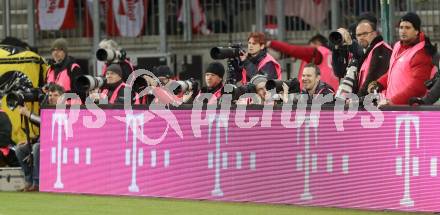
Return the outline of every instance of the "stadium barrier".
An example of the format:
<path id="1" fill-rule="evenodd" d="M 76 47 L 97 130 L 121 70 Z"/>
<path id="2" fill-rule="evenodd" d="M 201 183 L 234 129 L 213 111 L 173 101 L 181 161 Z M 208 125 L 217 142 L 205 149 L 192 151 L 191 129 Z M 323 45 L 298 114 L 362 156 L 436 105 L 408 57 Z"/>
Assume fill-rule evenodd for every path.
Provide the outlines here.
<path id="1" fill-rule="evenodd" d="M 439 173 L 440 143 L 440 112 L 431 107 L 428 111 L 421 108 L 403 108 L 380 112 L 360 111 L 353 115 L 325 109 L 318 114 L 307 111 L 288 111 L 281 109 L 270 111 L 259 109 L 244 111 L 239 109 L 217 110 L 193 110 L 186 108 L 167 110 L 157 109 L 125 111 L 121 109 L 84 109 L 68 112 L 47 108 L 42 110 L 40 178 L 40 191 L 51 192 L 180 198 L 187 199 L 269 203 L 381 210 L 416 211 L 440 212 L 440 178 Z"/>

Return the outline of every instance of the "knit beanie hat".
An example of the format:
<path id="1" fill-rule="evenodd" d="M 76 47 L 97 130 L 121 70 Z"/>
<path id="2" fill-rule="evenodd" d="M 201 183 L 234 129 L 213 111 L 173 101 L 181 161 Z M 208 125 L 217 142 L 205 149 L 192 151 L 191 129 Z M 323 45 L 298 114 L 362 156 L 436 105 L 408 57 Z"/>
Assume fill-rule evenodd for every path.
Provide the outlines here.
<path id="1" fill-rule="evenodd" d="M 55 40 L 51 45 L 51 51 L 53 51 L 55 49 L 59 49 L 65 51 L 63 52 L 67 52 L 67 48 L 68 44 L 66 39 L 62 38 L 59 38 Z"/>
<path id="2" fill-rule="evenodd" d="M 207 68 L 205 73 L 212 73 L 217 75 L 221 78 L 223 79 L 224 73 L 225 75 L 225 70 L 223 64 L 222 64 L 218 62 L 213 62 L 209 64 Z"/>
<path id="3" fill-rule="evenodd" d="M 122 78 L 123 77 L 122 70 L 119 64 L 111 64 L 107 67 L 107 71 L 111 71 L 117 74 Z"/>
<path id="4" fill-rule="evenodd" d="M 421 24 L 421 20 L 419 16 L 416 14 L 412 12 L 409 12 L 402 17 L 401 18 L 399 23 L 403 21 L 407 21 L 411 23 L 416 30 L 420 31 Z"/>

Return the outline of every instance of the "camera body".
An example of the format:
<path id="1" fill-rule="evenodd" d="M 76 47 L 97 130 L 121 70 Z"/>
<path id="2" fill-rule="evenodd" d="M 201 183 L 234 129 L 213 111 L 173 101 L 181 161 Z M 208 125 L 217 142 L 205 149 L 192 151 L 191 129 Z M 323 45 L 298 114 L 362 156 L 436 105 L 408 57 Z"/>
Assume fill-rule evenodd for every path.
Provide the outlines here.
<path id="1" fill-rule="evenodd" d="M 18 105 L 23 106 L 27 102 L 43 102 L 45 99 L 45 95 L 40 88 L 23 88 L 21 89 L 16 90 L 18 91 L 13 91 L 6 95 L 6 99 L 7 105 L 10 110 L 14 110 Z"/>
<path id="2" fill-rule="evenodd" d="M 279 92 L 283 91 L 283 83 L 286 83 L 289 88 L 289 94 L 294 93 L 299 93 L 301 89 L 300 88 L 300 83 L 297 78 L 294 78 L 286 81 L 278 80 L 268 80 L 266 83 L 266 89 L 269 91 L 273 89 L 275 89 L 276 93 L 281 93 Z"/>
<path id="3" fill-rule="evenodd" d="M 233 84 L 225 84 L 225 85 L 222 90 L 222 94 L 231 94 L 232 96 L 232 101 L 237 101 L 240 97 L 241 96 L 247 93 L 256 93 L 256 87 L 254 84 L 250 83 L 248 83 L 248 84 L 240 86 L 237 86 Z"/>
<path id="4" fill-rule="evenodd" d="M 44 102 L 45 94 L 38 88 L 34 88 L 32 83 L 27 76 L 23 73 L 19 71 L 9 71 L 2 75 L 0 79 L 0 86 L 1 96 L 6 95 L 6 100 L 8 108 L 13 110 L 19 105 L 23 106 L 27 102 Z"/>
<path id="5" fill-rule="evenodd" d="M 220 60 L 234 58 L 240 57 L 240 53 L 244 50 L 241 43 L 236 43 L 238 44 L 231 44 L 230 46 L 226 47 L 215 47 L 211 49 L 210 54 L 212 59 Z"/>

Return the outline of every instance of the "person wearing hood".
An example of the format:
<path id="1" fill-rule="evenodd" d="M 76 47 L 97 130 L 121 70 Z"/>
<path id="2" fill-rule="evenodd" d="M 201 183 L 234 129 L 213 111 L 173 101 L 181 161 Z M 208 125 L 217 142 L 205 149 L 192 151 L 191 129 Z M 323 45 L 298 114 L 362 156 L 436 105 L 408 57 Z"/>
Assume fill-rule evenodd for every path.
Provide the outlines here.
<path id="1" fill-rule="evenodd" d="M 240 56 L 240 64 L 242 69 L 241 72 L 241 77 L 239 74 L 237 81 L 241 81 L 242 84 L 246 84 L 250 80 L 257 74 L 267 76 L 268 79 L 276 79 L 281 80 L 281 68 L 279 63 L 267 52 L 266 45 L 266 39 L 264 34 L 260 32 L 252 32 L 248 37 L 248 48 L 247 52 L 243 52 Z"/>
<path id="2" fill-rule="evenodd" d="M 64 88 L 66 93 L 75 93 L 81 96 L 80 90 L 76 89 L 75 84 L 74 84 L 78 76 L 84 75 L 79 65 L 76 63 L 74 58 L 68 55 L 68 45 L 67 41 L 63 38 L 59 38 L 54 41 L 51 46 L 51 53 L 53 60 L 48 70 L 47 74 L 46 83 L 54 83 L 59 85 Z"/>
<path id="3" fill-rule="evenodd" d="M 432 59 L 437 50 L 431 43 L 421 30 L 421 20 L 417 14 L 409 12 L 400 19 L 399 26 L 399 33 L 400 41 L 395 43 L 391 57 L 388 72 L 376 81 L 369 84 L 368 91 L 372 93 L 375 88 L 381 91 L 385 98 L 379 102 L 379 106 L 390 105 L 407 105 L 410 97 L 423 97 L 427 91 L 424 82 L 430 79 L 435 71 Z"/>

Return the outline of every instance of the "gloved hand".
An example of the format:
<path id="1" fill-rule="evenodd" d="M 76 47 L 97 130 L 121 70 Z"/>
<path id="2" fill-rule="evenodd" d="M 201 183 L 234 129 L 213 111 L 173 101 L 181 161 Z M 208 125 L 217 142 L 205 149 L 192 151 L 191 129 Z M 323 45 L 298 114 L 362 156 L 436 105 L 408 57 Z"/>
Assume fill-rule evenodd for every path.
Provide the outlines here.
<path id="1" fill-rule="evenodd" d="M 370 93 L 374 93 L 375 89 L 378 93 L 379 92 L 383 90 L 383 86 L 378 82 L 377 81 L 373 81 L 368 85 L 367 92 Z"/>
<path id="2" fill-rule="evenodd" d="M 424 98 L 416 97 L 411 97 L 409 100 L 409 104 L 410 106 L 417 105 L 422 105 L 426 104 L 424 100 L 422 99 Z"/>

